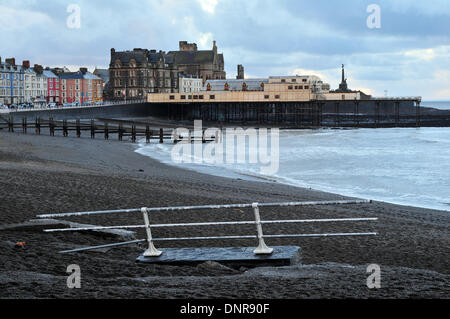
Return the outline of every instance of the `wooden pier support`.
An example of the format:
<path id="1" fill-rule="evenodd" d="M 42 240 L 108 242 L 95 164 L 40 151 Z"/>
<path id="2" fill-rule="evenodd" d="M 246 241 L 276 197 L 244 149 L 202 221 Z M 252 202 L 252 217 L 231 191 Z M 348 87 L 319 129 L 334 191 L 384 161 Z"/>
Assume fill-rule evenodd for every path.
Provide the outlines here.
<path id="1" fill-rule="evenodd" d="M 340 123 L 340 102 L 335 102 L 335 126 L 338 127 Z"/>
<path id="2" fill-rule="evenodd" d="M 381 102 L 377 101 L 375 103 L 375 110 L 374 121 L 375 127 L 378 127 L 380 119 L 380 103 Z"/>
<path id="3" fill-rule="evenodd" d="M 400 122 L 400 103 L 401 102 L 397 101 L 394 103 L 395 113 L 395 122 L 396 126 L 399 126 Z"/>
<path id="4" fill-rule="evenodd" d="M 359 101 L 355 101 L 354 118 L 354 123 L 356 127 L 359 127 L 360 122 L 359 117 L 359 106 L 360 102 Z"/>
<path id="5" fill-rule="evenodd" d="M 420 127 L 421 120 L 421 116 L 420 103 L 422 102 L 418 101 L 415 103 L 417 103 L 416 108 L 416 126 L 419 127 Z"/>

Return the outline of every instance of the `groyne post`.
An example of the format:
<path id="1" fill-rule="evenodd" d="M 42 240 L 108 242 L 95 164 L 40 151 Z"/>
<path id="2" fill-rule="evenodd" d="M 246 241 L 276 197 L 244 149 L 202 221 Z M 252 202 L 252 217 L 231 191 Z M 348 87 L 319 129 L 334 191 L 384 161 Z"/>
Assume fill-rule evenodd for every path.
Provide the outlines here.
<path id="1" fill-rule="evenodd" d="M 10 116 L 8 120 L 8 132 L 14 132 L 14 120 L 12 116 Z"/>
<path id="2" fill-rule="evenodd" d="M 81 128 L 80 121 L 78 118 L 76 121 L 76 134 L 77 138 L 80 138 L 81 136 Z"/>
<path id="3" fill-rule="evenodd" d="M 109 127 L 108 122 L 105 122 L 104 125 L 104 136 L 105 140 L 109 140 Z"/>
<path id="4" fill-rule="evenodd" d="M 26 117 L 22 117 L 22 130 L 25 135 L 27 132 L 27 119 Z"/>
<path id="5" fill-rule="evenodd" d="M 40 135 L 41 131 L 41 121 L 40 117 L 37 117 L 35 120 L 35 131 L 37 135 Z"/>
<path id="6" fill-rule="evenodd" d="M 90 125 L 91 135 L 91 139 L 95 139 L 95 125 L 94 120 L 91 120 Z"/>
<path id="7" fill-rule="evenodd" d="M 132 143 L 135 143 L 136 141 L 136 126 L 134 125 L 132 125 L 131 131 Z"/>
<path id="8" fill-rule="evenodd" d="M 67 120 L 63 120 L 63 136 L 66 137 L 68 136 L 68 129 Z"/>
<path id="9" fill-rule="evenodd" d="M 118 133 L 118 140 L 121 141 L 123 140 L 123 128 L 122 124 L 119 124 Z"/>
<path id="10" fill-rule="evenodd" d="M 50 118 L 49 120 L 49 124 L 50 136 L 54 136 L 54 132 L 55 126 L 53 118 Z"/>
<path id="11" fill-rule="evenodd" d="M 149 125 L 146 125 L 146 132 L 145 130 L 146 142 L 147 144 L 150 143 L 151 135 L 150 129 Z"/>
<path id="12" fill-rule="evenodd" d="M 164 141 L 164 135 L 163 128 L 161 128 L 160 131 L 160 141 L 159 141 L 161 145 Z"/>

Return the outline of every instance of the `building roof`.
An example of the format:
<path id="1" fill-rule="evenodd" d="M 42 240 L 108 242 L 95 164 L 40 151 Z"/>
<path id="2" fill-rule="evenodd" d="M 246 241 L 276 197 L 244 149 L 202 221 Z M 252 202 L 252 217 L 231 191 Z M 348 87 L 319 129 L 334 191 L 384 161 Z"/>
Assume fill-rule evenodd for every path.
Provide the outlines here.
<path id="1" fill-rule="evenodd" d="M 57 78 L 59 77 L 52 72 L 53 71 L 48 70 L 44 70 L 43 73 L 44 76 L 48 78 Z"/>
<path id="2" fill-rule="evenodd" d="M 133 51 L 128 51 L 116 52 L 112 53 L 111 61 L 113 64 L 115 60 L 119 59 L 123 64 L 127 64 L 133 59 L 138 63 L 144 63 L 147 57 L 146 55 L 146 51 L 142 50 L 135 50 Z"/>
<path id="3" fill-rule="evenodd" d="M 172 51 L 168 53 L 172 55 L 173 55 L 176 64 L 182 64 L 180 65 L 189 64 L 193 64 L 212 63 L 214 60 L 214 51 L 210 50 L 205 50 L 201 51 Z"/>
<path id="4" fill-rule="evenodd" d="M 84 79 L 97 80 L 101 80 L 101 78 L 97 76 L 90 72 L 86 72 L 84 75 L 81 71 L 76 71 L 78 72 L 68 72 L 60 74 L 59 77 L 61 79 Z"/>

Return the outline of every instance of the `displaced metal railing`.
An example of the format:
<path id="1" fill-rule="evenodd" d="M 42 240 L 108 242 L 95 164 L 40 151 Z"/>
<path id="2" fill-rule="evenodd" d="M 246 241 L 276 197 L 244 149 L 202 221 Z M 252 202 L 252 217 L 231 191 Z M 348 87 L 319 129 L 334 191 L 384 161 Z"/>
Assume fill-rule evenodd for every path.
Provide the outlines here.
<path id="1" fill-rule="evenodd" d="M 321 219 L 283 220 L 274 220 L 262 221 L 259 209 L 262 207 L 284 207 L 305 206 L 359 204 L 371 203 L 371 201 L 365 200 L 342 200 L 340 201 L 321 201 L 299 202 L 271 203 L 238 204 L 222 205 L 186 206 L 172 207 L 148 208 L 98 211 L 38 215 L 37 218 L 54 218 L 93 215 L 119 214 L 130 213 L 143 213 L 144 225 L 138 225 L 98 226 L 89 227 L 54 229 L 48 229 L 43 231 L 48 232 L 61 232 L 94 231 L 116 229 L 146 229 L 147 239 L 137 240 L 119 243 L 62 251 L 59 253 L 70 253 L 142 243 L 148 242 L 148 249 L 144 252 L 144 257 L 159 257 L 163 252 L 157 249 L 154 244 L 155 241 L 228 240 L 237 239 L 258 239 L 258 246 L 254 251 L 254 255 L 272 255 L 273 249 L 267 246 L 264 240 L 266 238 L 289 238 L 312 237 L 360 236 L 373 236 L 378 234 L 374 232 L 356 233 L 334 233 L 312 234 L 282 234 L 264 235 L 262 225 L 267 224 L 311 223 L 351 222 L 370 221 L 377 221 L 377 218 L 343 218 Z M 208 209 L 229 209 L 232 208 L 252 208 L 256 219 L 251 221 L 216 222 L 196 223 L 158 224 L 150 224 L 149 213 L 153 212 L 201 210 Z M 216 226 L 227 225 L 256 225 L 256 235 L 234 236 L 199 237 L 169 238 L 153 238 L 151 228 Z"/>

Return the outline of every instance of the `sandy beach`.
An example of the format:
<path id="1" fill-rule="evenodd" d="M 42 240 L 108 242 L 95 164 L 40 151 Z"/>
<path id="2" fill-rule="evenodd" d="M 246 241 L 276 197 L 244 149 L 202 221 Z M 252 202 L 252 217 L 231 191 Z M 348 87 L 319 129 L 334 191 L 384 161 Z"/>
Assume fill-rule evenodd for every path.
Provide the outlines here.
<path id="1" fill-rule="evenodd" d="M 302 265 L 276 268 L 236 269 L 206 264 L 195 267 L 153 266 L 136 264 L 135 260 L 145 249 L 139 245 L 67 255 L 58 254 L 59 250 L 124 241 L 117 238 L 98 233 L 43 233 L 42 228 L 10 229 L 0 230 L 0 298 L 289 298 L 448 298 L 450 290 L 450 214 L 446 212 L 375 202 L 371 204 L 293 208 L 267 208 L 260 210 L 264 219 L 284 219 L 350 217 L 379 217 L 379 222 L 316 225 L 290 224 L 264 226 L 265 233 L 297 233 L 377 231 L 379 235 L 375 237 L 277 239 L 266 240 L 270 246 L 297 245 L 302 248 Z M 267 182 L 254 182 L 216 177 L 164 165 L 134 152 L 137 145 L 125 142 L 28 135 L 0 131 L 0 226 L 26 222 L 40 214 L 127 208 L 214 204 L 345 199 L 342 196 Z M 213 212 L 160 213 L 152 215 L 152 222 L 159 223 L 252 220 L 251 210 L 221 210 Z M 155 229 L 154 237 L 245 235 L 254 234 L 254 227 L 225 227 Z M 141 214 L 74 217 L 66 220 L 95 225 L 130 225 L 143 223 Z M 158 248 L 181 247 L 215 247 L 254 246 L 253 240 L 158 243 Z M 381 289 L 371 290 L 366 286 L 368 264 L 379 264 L 382 272 Z M 72 264 L 81 265 L 82 289 L 68 289 L 66 267 Z M 24 249 L 14 247 L 16 242 L 27 242 Z M 137 231 L 136 239 L 145 239 L 144 232 Z"/>

